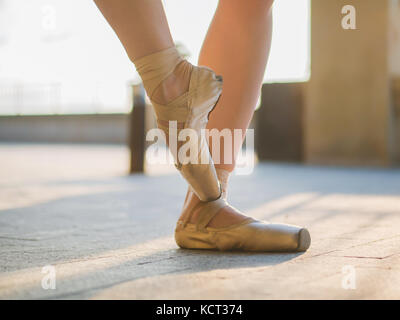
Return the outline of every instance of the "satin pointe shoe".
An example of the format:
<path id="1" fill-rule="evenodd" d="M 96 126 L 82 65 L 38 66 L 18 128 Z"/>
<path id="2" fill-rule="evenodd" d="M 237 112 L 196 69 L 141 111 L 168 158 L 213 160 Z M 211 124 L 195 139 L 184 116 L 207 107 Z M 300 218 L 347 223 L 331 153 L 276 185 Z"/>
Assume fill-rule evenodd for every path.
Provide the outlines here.
<path id="1" fill-rule="evenodd" d="M 222 92 L 222 77 L 218 76 L 209 68 L 193 66 L 181 57 L 175 47 L 163 50 L 133 61 L 142 79 L 147 94 L 152 102 L 157 118 L 158 128 L 171 137 L 171 128 L 176 129 L 175 143 L 178 147 L 177 137 L 180 142 L 186 141 L 184 145 L 176 148 L 177 152 L 172 152 L 176 167 L 189 184 L 192 190 L 201 201 L 211 201 L 217 199 L 221 196 L 221 189 L 207 143 L 206 138 L 202 132 L 206 127 L 209 114 L 216 104 Z M 189 87 L 188 91 L 167 104 L 160 104 L 152 100 L 154 92 L 166 78 L 173 73 L 176 67 L 184 62 L 191 70 Z M 186 145 L 186 151 L 190 150 L 190 161 L 181 161 L 181 152 Z M 190 132 L 190 138 L 187 142 L 188 136 L 180 134 Z M 171 139 L 168 147 L 173 151 L 171 147 Z M 191 129 L 184 132 L 183 129 Z"/>
<path id="2" fill-rule="evenodd" d="M 211 249 L 225 251 L 236 250 L 254 252 L 298 252 L 305 251 L 309 248 L 311 241 L 310 234 L 306 228 L 285 224 L 270 223 L 256 220 L 252 218 L 248 218 L 239 223 L 220 228 L 206 227 L 213 217 L 223 208 L 229 205 L 225 199 L 221 198 L 214 201 L 198 203 L 202 206 L 197 223 L 190 223 L 187 221 L 178 221 L 175 233 L 175 239 L 178 246 L 185 249 Z"/>
<path id="3" fill-rule="evenodd" d="M 227 185 L 229 176 L 229 172 L 225 170 L 217 169 L 217 174 L 221 184 L 223 193 L 221 198 L 211 202 L 203 203 L 199 202 L 193 208 L 187 209 L 183 208 L 190 213 L 182 220 L 178 221 L 175 232 L 175 240 L 179 247 L 187 249 L 211 249 L 225 251 L 234 250 L 254 252 L 297 252 L 306 251 L 309 247 L 311 243 L 311 239 L 308 229 L 292 225 L 265 222 L 256 220 L 252 218 L 245 218 L 239 222 L 225 227 L 217 228 L 207 226 L 215 215 L 222 209 L 229 205 L 226 200 L 227 194 Z M 189 223 L 191 216 L 195 210 L 198 214 L 196 223 Z M 185 202 L 185 206 L 190 205 L 188 199 L 190 196 L 190 191 Z"/>

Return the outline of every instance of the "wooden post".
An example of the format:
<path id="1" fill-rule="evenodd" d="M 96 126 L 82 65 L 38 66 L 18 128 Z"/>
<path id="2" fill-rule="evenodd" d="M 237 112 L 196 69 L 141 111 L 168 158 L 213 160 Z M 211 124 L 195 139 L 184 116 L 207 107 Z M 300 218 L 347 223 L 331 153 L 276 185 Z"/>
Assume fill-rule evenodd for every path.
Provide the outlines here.
<path id="1" fill-rule="evenodd" d="M 132 99 L 133 105 L 130 117 L 129 148 L 130 146 L 130 173 L 144 173 L 145 151 L 145 138 L 146 134 L 145 129 L 145 111 L 146 107 L 145 96 L 145 92 L 142 84 L 136 84 L 131 86 L 132 92 Z"/>

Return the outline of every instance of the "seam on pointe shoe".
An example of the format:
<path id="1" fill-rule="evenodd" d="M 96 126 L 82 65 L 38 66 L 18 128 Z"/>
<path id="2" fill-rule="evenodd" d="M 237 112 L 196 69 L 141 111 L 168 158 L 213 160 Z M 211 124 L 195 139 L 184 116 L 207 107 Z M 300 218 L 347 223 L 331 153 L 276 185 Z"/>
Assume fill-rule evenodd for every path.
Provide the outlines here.
<path id="1" fill-rule="evenodd" d="M 224 227 L 217 228 L 213 227 L 207 227 L 203 230 L 205 231 L 197 230 L 196 228 L 196 224 L 194 223 L 187 223 L 185 227 L 182 229 L 177 231 L 176 229 L 174 230 L 178 232 L 181 231 L 195 232 L 204 233 L 217 233 L 222 231 L 226 231 L 244 225 L 257 221 L 250 217 L 249 217 L 238 223 L 234 224 Z M 186 230 L 189 228 L 193 228 L 193 230 Z"/>
<path id="2" fill-rule="evenodd" d="M 165 104 L 159 104 L 159 105 L 169 108 L 171 107 L 171 104 L 175 104 L 178 100 L 183 100 L 181 99 L 187 98 L 187 97 L 189 94 L 189 90 L 186 91 L 179 96 L 175 98 L 169 102 L 168 102 Z M 187 108 L 187 106 L 183 107 L 181 108 Z"/>

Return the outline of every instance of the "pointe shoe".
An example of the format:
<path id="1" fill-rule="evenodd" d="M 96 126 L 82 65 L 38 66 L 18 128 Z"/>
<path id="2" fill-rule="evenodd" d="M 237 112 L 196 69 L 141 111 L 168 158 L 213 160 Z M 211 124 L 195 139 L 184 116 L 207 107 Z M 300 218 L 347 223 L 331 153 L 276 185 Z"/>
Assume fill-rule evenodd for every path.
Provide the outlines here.
<path id="1" fill-rule="evenodd" d="M 225 227 L 217 228 L 208 226 L 210 222 L 218 213 L 222 209 L 229 205 L 227 202 L 227 191 L 230 172 L 217 167 L 216 172 L 221 185 L 222 193 L 221 198 L 215 201 L 206 203 L 197 203 L 194 207 L 190 208 L 193 204 L 190 192 L 186 195 L 184 211 L 189 212 L 183 220 L 178 221 L 175 233 L 175 238 L 176 242 L 181 248 L 192 249 L 215 249 L 224 251 L 229 250 L 235 250 L 257 252 L 296 252 L 305 251 L 309 248 L 311 241 L 310 234 L 306 228 L 285 224 L 270 223 L 245 217 L 243 220 Z M 193 213 L 199 209 L 196 223 L 189 223 Z"/>
<path id="2" fill-rule="evenodd" d="M 293 225 L 270 223 L 256 220 L 248 217 L 241 222 L 226 227 L 218 228 L 207 227 L 212 218 L 224 207 L 229 206 L 225 199 L 221 198 L 211 202 L 197 204 L 201 207 L 197 223 L 188 223 L 190 215 L 183 221 L 178 221 L 175 233 L 175 239 L 178 246 L 185 249 L 206 249 L 226 251 L 235 250 L 253 252 L 300 252 L 305 251 L 309 248 L 311 241 L 310 235 L 307 229 Z"/>
<path id="3" fill-rule="evenodd" d="M 221 197 L 221 188 L 216 173 L 205 136 L 201 131 L 206 127 L 209 114 L 216 104 L 222 92 L 222 77 L 218 76 L 210 68 L 193 66 L 191 73 L 188 91 L 179 97 L 164 105 L 151 101 L 157 117 L 158 127 L 168 134 L 171 124 L 175 125 L 177 130 L 177 137 L 185 129 L 192 129 L 197 134 L 191 137 L 188 143 L 195 148 L 188 148 L 196 153 L 190 155 L 190 161 L 183 162 L 179 160 L 179 150 L 175 155 L 172 151 L 175 161 L 175 165 L 190 186 L 192 190 L 201 201 L 212 201 Z M 175 47 L 174 47 L 149 55 L 134 61 L 137 70 L 141 76 L 147 93 L 150 99 L 157 88 L 168 76 L 172 74 L 179 63 L 188 63 L 180 57 Z"/>

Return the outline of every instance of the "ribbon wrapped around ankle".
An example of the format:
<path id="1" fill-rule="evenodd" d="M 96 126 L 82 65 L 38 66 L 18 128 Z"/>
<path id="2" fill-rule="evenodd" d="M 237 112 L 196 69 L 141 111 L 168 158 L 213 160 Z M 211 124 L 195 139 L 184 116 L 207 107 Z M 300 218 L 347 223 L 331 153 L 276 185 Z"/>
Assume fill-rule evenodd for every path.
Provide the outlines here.
<path id="1" fill-rule="evenodd" d="M 151 54 L 135 60 L 133 62 L 143 82 L 144 87 L 150 99 L 151 99 L 154 92 L 161 83 L 171 74 L 172 74 L 176 67 L 183 59 L 179 54 L 175 46 L 167 49 L 157 52 Z"/>

